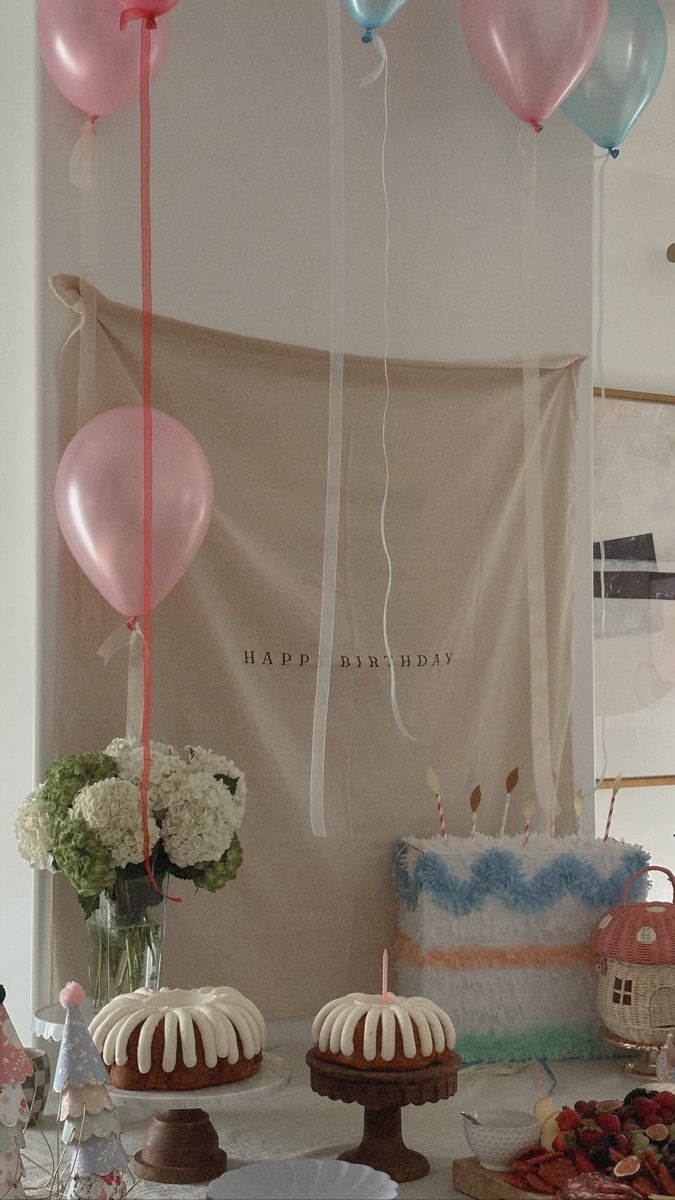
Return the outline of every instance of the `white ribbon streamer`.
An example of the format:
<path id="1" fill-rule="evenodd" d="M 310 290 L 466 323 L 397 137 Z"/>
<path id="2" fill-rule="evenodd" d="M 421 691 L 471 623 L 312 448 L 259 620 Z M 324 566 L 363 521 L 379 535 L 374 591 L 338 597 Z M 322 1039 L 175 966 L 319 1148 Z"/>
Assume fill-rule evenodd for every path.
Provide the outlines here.
<path id="1" fill-rule="evenodd" d="M 601 641 L 605 641 L 607 608 L 606 587 L 606 575 L 607 565 L 603 533 L 604 515 L 606 462 L 604 453 L 605 439 L 608 423 L 608 412 L 605 390 L 604 351 L 605 303 L 605 173 L 610 157 L 609 152 L 602 157 L 598 190 L 598 222 L 597 305 L 596 366 L 600 397 L 598 420 L 594 422 L 593 454 L 595 478 L 593 482 L 594 489 L 599 475 L 598 498 L 595 517 L 600 556 Z M 600 728 L 603 760 L 600 771 L 597 775 L 598 784 L 604 780 L 608 768 L 607 733 L 608 674 L 605 670 Z"/>
<path id="2" fill-rule="evenodd" d="M 136 622 L 131 626 L 127 624 L 115 629 L 99 648 L 98 654 L 106 665 L 117 652 L 128 646 L 129 652 L 127 695 L 126 738 L 137 741 L 141 740 L 144 686 L 143 665 L 143 634 Z"/>
<path id="3" fill-rule="evenodd" d="M 548 651 L 543 508 L 543 486 L 541 452 L 541 405 L 538 316 L 537 173 L 537 133 L 529 126 L 519 134 L 519 147 L 522 158 L 522 190 L 521 225 L 524 461 L 524 496 L 525 500 L 531 701 L 531 730 L 534 788 L 539 805 L 547 821 L 547 832 L 555 833 L 555 817 L 559 809 L 554 789 L 550 732 Z"/>
<path id="4" fill-rule="evenodd" d="M 386 438 L 386 425 L 390 399 L 390 385 L 388 365 L 389 355 L 389 255 L 390 235 L 389 202 L 386 179 L 385 160 L 388 129 L 388 60 L 382 39 L 376 36 L 375 41 L 382 57 L 382 66 L 384 70 L 384 128 L 381 152 L 381 177 L 385 208 L 384 300 L 383 307 L 384 341 L 383 364 L 385 383 L 385 403 L 383 412 L 381 436 L 385 471 L 385 485 L 380 514 L 380 528 L 381 542 L 388 567 L 388 579 L 383 608 L 383 639 L 389 666 L 390 700 L 395 723 L 404 737 L 414 740 L 402 720 L 397 699 L 395 666 L 388 635 L 388 611 L 393 582 L 393 567 L 386 536 L 385 519 L 389 491 L 390 475 Z"/>
<path id="5" fill-rule="evenodd" d="M 331 201 L 331 305 L 329 411 L 326 500 L 320 629 L 313 725 L 310 782 L 310 816 L 312 832 L 317 837 L 326 837 L 324 793 L 326 738 L 334 631 L 339 527 L 343 412 L 345 257 L 344 123 L 341 24 L 341 8 L 339 0 L 327 0 L 329 76 Z"/>
<path id="6" fill-rule="evenodd" d="M 70 182 L 81 192 L 80 235 L 80 301 L 75 307 L 81 319 L 69 337 L 79 331 L 79 369 L 77 425 L 78 429 L 96 414 L 96 337 L 97 315 L 98 231 L 97 144 L 96 126 L 89 120 L 82 128 L 81 135 L 72 152 L 70 162 Z"/>
<path id="7" fill-rule="evenodd" d="M 387 68 L 388 64 L 386 47 L 384 42 L 380 35 L 374 34 L 371 41 L 378 51 L 380 57 L 380 61 L 376 67 L 367 75 L 361 81 L 359 87 L 362 89 L 369 86 L 378 79 Z"/>

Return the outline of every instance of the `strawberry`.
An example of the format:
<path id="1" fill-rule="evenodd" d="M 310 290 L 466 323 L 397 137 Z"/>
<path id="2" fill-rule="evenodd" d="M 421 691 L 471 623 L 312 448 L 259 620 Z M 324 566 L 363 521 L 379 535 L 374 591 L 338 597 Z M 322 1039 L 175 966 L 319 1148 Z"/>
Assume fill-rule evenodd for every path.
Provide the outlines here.
<path id="1" fill-rule="evenodd" d="M 649 1115 L 653 1116 L 655 1121 L 659 1106 L 654 1101 L 646 1097 L 638 1096 L 633 1103 L 633 1109 L 636 1115 L 641 1119 Z"/>
<path id="2" fill-rule="evenodd" d="M 573 1131 L 558 1133 L 553 1141 L 552 1146 L 552 1150 L 564 1155 L 575 1148 L 576 1144 L 576 1137 Z"/>
<path id="3" fill-rule="evenodd" d="M 580 1150 L 576 1150 L 574 1157 L 574 1164 L 579 1172 L 595 1172 L 595 1168 L 589 1158 Z"/>
<path id="4" fill-rule="evenodd" d="M 598 1144 L 603 1140 L 603 1133 L 598 1129 L 596 1129 L 591 1126 L 586 1126 L 577 1133 L 578 1143 L 585 1149 L 589 1149 Z"/>
<path id="5" fill-rule="evenodd" d="M 582 1117 L 573 1109 L 565 1106 L 557 1116 L 557 1124 L 560 1131 L 564 1132 L 577 1129 L 582 1123 Z"/>
<path id="6" fill-rule="evenodd" d="M 605 1133 L 621 1133 L 621 1123 L 614 1113 L 609 1113 L 601 1112 L 597 1114 L 596 1122 Z"/>
<path id="7" fill-rule="evenodd" d="M 655 1094 L 654 1101 L 664 1109 L 666 1109 L 671 1112 L 675 1112 L 675 1094 L 667 1091 L 663 1091 Z"/>

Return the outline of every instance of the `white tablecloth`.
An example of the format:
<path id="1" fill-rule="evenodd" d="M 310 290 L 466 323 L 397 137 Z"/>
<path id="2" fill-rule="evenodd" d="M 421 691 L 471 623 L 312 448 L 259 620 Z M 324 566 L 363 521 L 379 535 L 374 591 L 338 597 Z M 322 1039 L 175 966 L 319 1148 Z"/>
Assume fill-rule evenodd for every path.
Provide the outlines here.
<path id="1" fill-rule="evenodd" d="M 261 1097 L 229 1113 L 213 1117 L 232 1169 L 263 1158 L 335 1157 L 346 1148 L 359 1143 L 362 1127 L 362 1109 L 320 1097 L 310 1090 L 308 1069 L 304 1060 L 306 1046 L 290 1042 L 274 1045 L 274 1052 L 285 1057 L 293 1073 L 287 1089 L 268 1097 Z M 404 1138 L 409 1146 L 425 1154 L 432 1167 L 428 1177 L 400 1186 L 401 1200 L 456 1200 L 459 1194 L 452 1189 L 452 1161 L 470 1154 L 462 1133 L 460 1108 L 505 1107 L 530 1110 L 537 1098 L 547 1093 L 551 1081 L 541 1067 L 531 1064 L 522 1068 L 472 1067 L 460 1071 L 457 1095 L 450 1100 L 418 1108 L 410 1105 L 403 1110 Z M 619 1059 L 594 1062 L 568 1062 L 550 1065 L 558 1083 L 553 1095 L 558 1106 L 580 1099 L 621 1097 L 629 1090 L 645 1082 L 625 1074 Z M 33 1197 L 48 1197 L 49 1155 L 45 1135 L 54 1152 L 58 1143 L 54 1114 L 49 1112 L 41 1121 L 41 1133 L 29 1128 L 26 1149 L 27 1185 Z M 177 1187 L 139 1181 L 132 1196 L 142 1198 L 204 1200 L 207 1185 Z M 131 1157 L 141 1145 L 146 1121 L 124 1125 L 123 1141 Z"/>

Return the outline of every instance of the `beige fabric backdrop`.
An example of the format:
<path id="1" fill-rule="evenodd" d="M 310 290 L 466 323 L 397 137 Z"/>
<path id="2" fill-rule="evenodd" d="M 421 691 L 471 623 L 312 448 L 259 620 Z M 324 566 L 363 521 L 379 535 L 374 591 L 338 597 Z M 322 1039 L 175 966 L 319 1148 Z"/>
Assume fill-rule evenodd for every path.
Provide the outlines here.
<path id="1" fill-rule="evenodd" d="M 496 832 L 506 774 L 518 765 L 522 800 L 531 783 L 527 590 L 525 569 L 521 372 L 516 368 L 393 363 L 389 437 L 391 486 L 387 525 L 395 576 L 389 623 L 401 712 L 416 741 L 403 740 L 391 717 L 381 635 L 386 566 L 379 540 L 379 512 L 384 482 L 380 432 L 384 396 L 381 360 L 349 358 L 346 363 L 341 537 L 326 780 L 327 839 L 313 839 L 309 823 L 309 767 L 321 590 L 326 461 L 328 354 L 225 334 L 158 317 L 155 326 L 155 403 L 188 425 L 207 452 L 215 480 L 215 515 L 203 547 L 187 575 L 156 611 L 154 737 L 176 744 L 200 743 L 232 757 L 248 776 L 249 800 L 242 836 L 246 860 L 238 878 L 216 897 L 183 890 L 184 904 L 170 906 L 165 982 L 178 985 L 229 981 L 259 1002 L 269 1017 L 308 1015 L 334 994 L 377 987 L 382 947 L 391 944 L 396 910 L 391 879 L 392 850 L 399 834 L 433 834 L 437 815 L 425 778 L 430 763 L 440 775 L 449 828 L 458 834 L 470 828 L 469 793 L 478 781 L 484 791 L 478 828 Z M 578 359 L 548 364 L 542 373 L 542 398 L 552 743 L 561 796 L 571 796 L 572 557 Z M 126 664 L 121 654 L 104 669 L 96 648 L 121 620 L 83 578 L 62 546 L 59 581 L 57 753 L 102 747 L 125 726 Z M 139 401 L 140 314 L 99 297 L 97 330 L 98 410 Z M 65 881 L 56 880 L 55 977 L 60 981 L 84 970 L 82 919 Z M 77 420 L 78 338 L 72 337 L 60 360 L 62 445 L 74 434 Z M 79 299 L 78 280 L 58 277 L 55 292 L 72 308 Z M 520 806 L 513 801 L 510 828 L 520 824 Z M 560 831 L 569 831 L 569 803 Z"/>

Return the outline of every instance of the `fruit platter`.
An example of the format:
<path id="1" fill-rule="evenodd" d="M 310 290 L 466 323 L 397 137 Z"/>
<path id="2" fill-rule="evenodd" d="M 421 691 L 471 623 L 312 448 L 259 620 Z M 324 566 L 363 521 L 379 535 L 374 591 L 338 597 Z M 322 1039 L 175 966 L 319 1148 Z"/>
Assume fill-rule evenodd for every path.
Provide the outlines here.
<path id="1" fill-rule="evenodd" d="M 556 1112 L 552 1099 L 539 1101 L 534 1114 L 541 1122 L 540 1142 L 517 1154 L 505 1179 L 512 1186 L 536 1195 L 551 1195 L 561 1200 L 620 1200 L 634 1197 L 675 1196 L 675 1095 L 672 1091 L 635 1088 L 621 1100 L 579 1101 Z"/>

